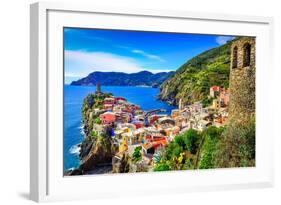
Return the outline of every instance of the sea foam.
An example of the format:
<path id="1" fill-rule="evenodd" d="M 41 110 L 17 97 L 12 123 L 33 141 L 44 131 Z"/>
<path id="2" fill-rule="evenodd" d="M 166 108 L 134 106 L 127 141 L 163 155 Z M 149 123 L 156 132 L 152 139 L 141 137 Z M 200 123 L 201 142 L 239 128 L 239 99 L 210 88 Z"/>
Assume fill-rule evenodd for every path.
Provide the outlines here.
<path id="1" fill-rule="evenodd" d="M 84 129 L 84 125 L 82 124 L 83 125 L 79 126 L 80 132 L 81 135 L 85 135 Z"/>
<path id="2" fill-rule="evenodd" d="M 78 155 L 79 154 L 81 149 L 80 144 L 75 144 L 77 145 L 73 145 L 69 150 L 70 153 L 73 154 Z"/>

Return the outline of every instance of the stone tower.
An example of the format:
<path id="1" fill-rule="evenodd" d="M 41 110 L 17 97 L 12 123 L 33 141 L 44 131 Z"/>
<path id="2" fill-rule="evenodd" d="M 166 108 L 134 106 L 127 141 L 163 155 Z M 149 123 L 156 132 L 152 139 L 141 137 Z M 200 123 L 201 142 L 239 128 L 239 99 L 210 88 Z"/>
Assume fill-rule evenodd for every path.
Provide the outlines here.
<path id="1" fill-rule="evenodd" d="M 251 116 L 255 115 L 255 61 L 255 37 L 241 37 L 233 41 L 231 48 L 230 78 L 230 93 L 229 116 L 229 122 L 242 123 L 249 120 Z"/>
<path id="2" fill-rule="evenodd" d="M 98 82 L 96 85 L 96 94 L 100 94 L 101 92 L 101 86 Z"/>

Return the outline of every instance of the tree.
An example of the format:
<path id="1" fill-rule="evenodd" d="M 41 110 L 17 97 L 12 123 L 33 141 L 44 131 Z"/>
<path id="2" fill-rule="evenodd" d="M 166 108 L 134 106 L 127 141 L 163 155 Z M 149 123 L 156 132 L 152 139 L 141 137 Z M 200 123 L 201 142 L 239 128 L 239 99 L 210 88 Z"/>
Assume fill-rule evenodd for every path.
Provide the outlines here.
<path id="1" fill-rule="evenodd" d="M 96 131 L 92 131 L 90 136 L 91 136 L 92 139 L 96 139 L 98 136 L 98 132 Z"/>
<path id="2" fill-rule="evenodd" d="M 157 164 L 154 169 L 154 171 L 167 171 L 171 170 L 171 169 L 167 163 L 159 163 L 161 164 Z"/>
<path id="3" fill-rule="evenodd" d="M 211 126 L 209 127 L 202 133 L 203 137 L 209 137 L 213 139 L 216 138 L 220 137 L 223 132 L 225 131 L 225 127 L 222 127 L 218 128 L 214 126 Z"/>
<path id="4" fill-rule="evenodd" d="M 199 144 L 199 141 L 201 137 L 199 133 L 197 131 L 193 129 L 189 129 L 186 133 L 185 132 L 183 137 L 186 148 L 186 150 L 190 151 L 191 154 L 196 154 Z"/>
<path id="5" fill-rule="evenodd" d="M 219 144 L 218 147 L 215 158 L 217 167 L 248 167 L 255 166 L 255 116 L 250 119 L 241 123 L 230 123 L 223 134 L 222 139 Z"/>
<path id="6" fill-rule="evenodd" d="M 183 135 L 178 135 L 174 138 L 174 142 L 179 145 L 182 146 L 183 149 L 185 149 L 185 143 Z"/>
<path id="7" fill-rule="evenodd" d="M 96 125 L 97 124 L 101 124 L 102 121 L 101 120 L 98 116 L 95 120 Z"/>
<path id="8" fill-rule="evenodd" d="M 182 146 L 174 141 L 172 142 L 171 142 L 168 146 L 166 150 L 166 155 L 165 157 L 169 160 L 173 158 L 174 157 L 179 157 L 180 153 L 184 151 L 182 150 L 184 150 Z M 181 138 L 181 136 L 177 137 L 180 138 Z"/>
<path id="9" fill-rule="evenodd" d="M 132 156 L 134 161 L 137 162 L 141 160 L 142 158 L 141 146 L 137 146 L 139 147 L 136 147 L 134 151 Z"/>
<path id="10" fill-rule="evenodd" d="M 204 141 L 201 147 L 201 152 L 199 157 L 200 159 L 199 164 L 199 168 L 201 169 L 205 169 L 214 168 L 215 166 L 215 154 L 218 148 L 218 143 L 221 138 L 221 136 L 223 132 L 225 129 L 224 127 L 220 128 L 214 127 L 216 126 L 210 126 L 212 127 L 208 127 L 203 133 Z"/>
<path id="11" fill-rule="evenodd" d="M 195 161 L 195 155 L 197 152 L 199 145 L 201 137 L 201 134 L 195 130 L 194 129 L 190 129 L 190 130 L 180 135 L 177 135 L 173 141 L 169 144 L 165 150 L 164 154 L 162 155 L 160 161 L 157 157 L 154 170 L 157 171 L 175 170 L 194 169 L 195 165 L 194 163 Z"/>

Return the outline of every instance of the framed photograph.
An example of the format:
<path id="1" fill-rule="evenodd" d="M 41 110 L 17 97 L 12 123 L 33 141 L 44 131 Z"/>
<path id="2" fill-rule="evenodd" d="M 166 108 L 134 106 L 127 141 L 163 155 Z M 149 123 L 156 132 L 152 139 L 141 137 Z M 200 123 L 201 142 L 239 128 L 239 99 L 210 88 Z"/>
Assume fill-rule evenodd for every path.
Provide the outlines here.
<path id="1" fill-rule="evenodd" d="M 273 137 L 271 121 L 271 99 L 268 91 L 271 87 L 272 53 L 272 19 L 268 17 L 257 17 L 170 11 L 141 10 L 108 8 L 97 8 L 93 5 L 49 3 L 36 3 L 31 6 L 31 106 L 31 174 L 30 198 L 35 201 L 67 200 L 164 193 L 178 193 L 192 191 L 215 190 L 239 188 L 268 187 L 273 185 Z"/>

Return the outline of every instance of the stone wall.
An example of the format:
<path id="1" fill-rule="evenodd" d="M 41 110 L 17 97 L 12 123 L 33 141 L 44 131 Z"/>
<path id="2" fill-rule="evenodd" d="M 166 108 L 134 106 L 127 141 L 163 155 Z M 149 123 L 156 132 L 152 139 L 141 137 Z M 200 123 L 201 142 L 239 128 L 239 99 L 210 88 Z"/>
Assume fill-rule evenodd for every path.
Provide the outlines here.
<path id="1" fill-rule="evenodd" d="M 230 93 L 229 116 L 229 123 L 233 122 L 238 123 L 249 120 L 251 116 L 255 115 L 255 54 L 255 37 L 242 37 L 235 41 L 234 41 L 231 47 L 230 82 Z M 245 53 L 244 49 L 247 44 L 251 46 L 250 53 L 250 66 L 245 66 L 244 62 L 245 58 Z M 233 54 L 235 48 L 237 48 L 237 66 L 232 66 L 235 64 L 234 61 L 235 60 Z"/>

